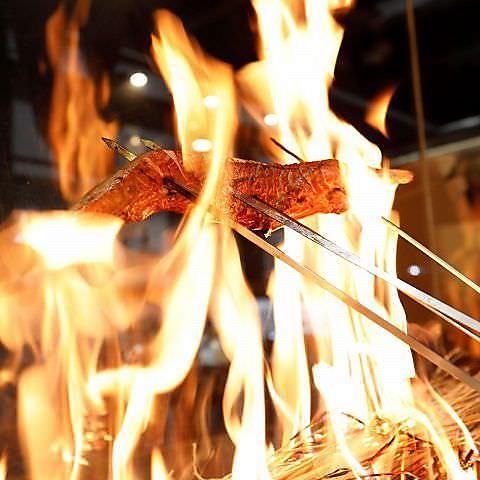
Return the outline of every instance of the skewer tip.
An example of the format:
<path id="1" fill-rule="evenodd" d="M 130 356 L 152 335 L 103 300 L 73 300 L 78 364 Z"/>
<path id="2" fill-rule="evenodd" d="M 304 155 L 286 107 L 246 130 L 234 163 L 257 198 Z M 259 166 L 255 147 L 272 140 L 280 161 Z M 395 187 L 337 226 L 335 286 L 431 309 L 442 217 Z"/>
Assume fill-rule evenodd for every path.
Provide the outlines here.
<path id="1" fill-rule="evenodd" d="M 106 137 L 101 137 L 102 140 L 109 148 L 114 149 L 114 142 L 113 140 Z"/>
<path id="2" fill-rule="evenodd" d="M 130 161 L 134 160 L 137 156 L 137 155 L 131 152 L 126 148 L 114 140 L 110 139 L 106 137 L 101 137 L 104 142 L 107 146 L 109 148 L 120 154 L 123 157 L 129 161 Z"/>
<path id="3" fill-rule="evenodd" d="M 162 147 L 153 141 L 148 139 L 140 138 L 140 142 L 147 148 L 150 150 L 161 150 L 162 148 Z"/>

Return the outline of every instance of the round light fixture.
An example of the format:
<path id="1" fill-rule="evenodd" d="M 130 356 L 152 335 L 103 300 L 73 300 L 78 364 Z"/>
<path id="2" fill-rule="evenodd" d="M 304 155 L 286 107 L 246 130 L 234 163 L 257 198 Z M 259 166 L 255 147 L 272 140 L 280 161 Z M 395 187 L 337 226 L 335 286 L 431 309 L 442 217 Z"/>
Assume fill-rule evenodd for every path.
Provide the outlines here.
<path id="1" fill-rule="evenodd" d="M 133 146 L 140 146 L 141 144 L 141 138 L 137 135 L 132 135 L 129 140 L 129 143 Z"/>
<path id="2" fill-rule="evenodd" d="M 407 273 L 411 275 L 416 277 L 420 275 L 422 272 L 422 270 L 420 266 L 416 264 L 412 264 L 407 267 Z"/>
<path id="3" fill-rule="evenodd" d="M 131 85 L 136 88 L 141 88 L 145 86 L 148 82 L 148 77 L 145 73 L 141 72 L 134 72 L 136 73 L 131 74 L 129 80 Z"/>

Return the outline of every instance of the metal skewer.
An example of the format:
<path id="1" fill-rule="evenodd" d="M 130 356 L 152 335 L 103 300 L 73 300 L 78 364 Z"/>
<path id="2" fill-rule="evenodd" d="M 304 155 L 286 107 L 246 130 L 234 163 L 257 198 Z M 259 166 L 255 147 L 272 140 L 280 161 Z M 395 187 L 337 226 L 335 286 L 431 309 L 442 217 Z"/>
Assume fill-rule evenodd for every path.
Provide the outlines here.
<path id="1" fill-rule="evenodd" d="M 102 137 L 102 139 L 107 146 L 108 147 L 118 153 L 129 161 L 133 161 L 137 156 L 137 155 L 131 152 L 126 148 L 117 142 L 111 139 L 104 137 Z"/>
<path id="2" fill-rule="evenodd" d="M 244 194 L 227 186 L 228 193 L 243 203 L 268 216 L 284 226 L 293 230 L 305 238 L 319 245 L 352 264 L 383 280 L 392 285 L 423 306 L 475 340 L 480 342 L 480 322 L 448 305 L 436 298 L 418 289 L 374 265 L 368 264 L 356 255 L 337 245 L 308 227 L 259 199 Z M 113 140 L 104 139 L 108 145 L 129 160 L 135 158 L 135 155 Z M 157 147 L 152 141 L 151 145 Z"/>
<path id="3" fill-rule="evenodd" d="M 217 207 L 210 206 L 211 211 L 215 216 L 220 216 L 224 222 L 242 236 L 269 254 L 285 263 L 302 275 L 310 280 L 373 322 L 393 335 L 420 355 L 474 390 L 480 393 L 480 381 L 458 367 L 413 337 L 404 332 L 343 291 L 333 285 L 317 273 L 297 262 L 281 250 L 270 244 L 264 239 L 240 224 L 223 215 Z M 189 198 L 195 199 L 199 194 L 179 181 L 169 178 L 165 178 L 163 183 Z"/>
<path id="4" fill-rule="evenodd" d="M 160 150 L 162 147 L 156 143 L 151 140 L 140 138 L 140 142 L 147 148 L 150 150 Z"/>
<path id="5" fill-rule="evenodd" d="M 294 260 L 281 250 L 274 246 L 245 227 L 223 215 L 219 209 L 211 205 L 210 209 L 215 215 L 219 216 L 235 231 L 269 254 L 282 261 L 302 275 L 309 279 L 370 320 L 393 335 L 398 339 L 406 344 L 420 355 L 468 386 L 474 390 L 480 393 L 480 381 L 470 375 L 417 340 L 389 322 L 349 295 L 333 285 L 317 273 L 302 265 Z M 230 188 L 230 193 L 243 202 L 269 216 L 285 226 L 292 222 L 306 228 L 308 228 L 265 203 L 236 191 Z M 199 195 L 194 191 L 180 181 L 165 177 L 164 182 L 184 195 L 194 199 Z M 134 154 L 112 140 L 106 144 L 129 160 L 135 158 Z M 323 238 L 312 230 L 313 235 Z M 348 254 L 361 260 L 349 252 L 345 252 Z M 438 313 L 432 306 L 432 311 Z M 463 330 L 461 326 L 455 325 L 459 328 Z M 380 269 L 383 274 L 388 275 Z M 285 218 L 288 222 L 284 223 Z"/>
<path id="6" fill-rule="evenodd" d="M 445 320 L 457 327 L 463 332 L 476 340 L 480 341 L 479 335 L 480 331 L 480 322 L 421 290 L 386 272 L 377 266 L 367 263 L 353 253 L 343 248 L 301 223 L 257 198 L 246 195 L 229 187 L 229 194 L 251 207 L 275 220 L 279 223 L 293 230 L 305 238 L 317 244 L 352 264 L 385 281 Z"/>
<path id="7" fill-rule="evenodd" d="M 449 264 L 422 244 L 416 240 L 391 221 L 383 217 L 382 216 L 382 220 L 388 225 L 388 227 L 394 231 L 401 237 L 414 246 L 419 250 L 444 268 L 449 272 L 462 281 L 475 291 L 476 293 L 480 294 L 480 286 L 464 275 Z"/>

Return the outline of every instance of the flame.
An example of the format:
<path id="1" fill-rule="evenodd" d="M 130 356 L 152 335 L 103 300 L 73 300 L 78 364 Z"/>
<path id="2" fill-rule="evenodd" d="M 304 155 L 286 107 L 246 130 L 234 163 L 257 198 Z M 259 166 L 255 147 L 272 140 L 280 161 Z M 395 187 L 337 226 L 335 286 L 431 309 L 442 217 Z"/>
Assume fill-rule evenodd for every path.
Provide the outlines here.
<path id="1" fill-rule="evenodd" d="M 48 269 L 61 269 L 76 263 L 102 263 L 113 264 L 114 240 L 123 222 L 117 218 L 105 217 L 94 215 L 82 215 L 78 216 L 52 212 L 41 216 L 23 217 L 22 233 L 16 239 L 28 245 L 42 256 Z"/>
<path id="2" fill-rule="evenodd" d="M 152 37 L 152 54 L 174 97 L 178 135 L 181 141 L 185 167 L 207 173 L 202 191 L 196 203 L 196 207 L 184 225 L 177 242 L 167 258 L 158 264 L 150 282 L 151 287 L 147 296 L 150 302 L 158 304 L 164 312 L 162 327 L 150 346 L 151 358 L 147 368 L 122 369 L 100 374 L 97 379 L 105 390 L 117 383 L 128 385 L 129 399 L 123 423 L 114 442 L 113 455 L 113 478 L 125 478 L 132 467 L 130 461 L 139 437 L 148 422 L 151 403 L 154 395 L 172 390 L 184 379 L 192 365 L 200 344 L 204 328 L 208 304 L 215 276 L 216 254 L 215 229 L 207 225 L 208 209 L 216 193 L 218 181 L 222 178 L 223 164 L 229 153 L 235 126 L 233 84 L 233 75 L 230 67 L 200 54 L 196 45 L 189 40 L 178 19 L 166 11 L 161 11 L 156 14 L 157 33 Z M 209 148 L 203 164 L 196 161 L 196 157 L 188 154 L 195 150 L 195 140 L 200 138 L 209 141 Z M 163 277 L 170 278 L 171 286 L 164 291 L 161 299 L 156 297 L 156 287 Z M 214 95 L 218 100 L 217 108 L 210 110 L 203 100 L 207 95 Z M 208 86 L 214 86 L 214 91 L 209 90 Z"/>
<path id="3" fill-rule="evenodd" d="M 387 88 L 375 97 L 366 113 L 365 121 L 372 126 L 388 137 L 388 134 L 386 126 L 386 117 L 389 105 L 396 90 L 397 86 L 392 86 Z"/>
<path id="4" fill-rule="evenodd" d="M 151 480 L 168 480 L 170 477 L 168 473 L 161 454 L 159 449 L 155 449 L 152 451 L 151 462 Z"/>
<path id="5" fill-rule="evenodd" d="M 238 75 L 242 97 L 253 116 L 259 120 L 275 115 L 275 122 L 268 122 L 269 134 L 306 160 L 316 160 L 333 156 L 340 161 L 351 207 L 349 213 L 339 216 L 316 216 L 307 220 L 309 225 L 334 242 L 356 253 L 365 260 L 395 274 L 396 238 L 392 237 L 378 219 L 390 216 L 396 186 L 377 175 L 369 167 L 380 168 L 382 159 L 380 150 L 353 128 L 336 117 L 329 108 L 328 91 L 333 79 L 335 64 L 344 31 L 333 17 L 338 8 L 351 8 L 351 2 L 309 0 L 294 2 L 279 0 L 252 0 L 260 33 L 259 61 L 246 66 Z M 351 439 L 351 426 L 344 412 L 368 425 L 372 418 L 384 418 L 396 423 L 403 420 L 406 411 L 421 412 L 421 406 L 415 404 L 410 380 L 415 375 L 410 351 L 407 347 L 331 296 L 276 262 L 273 293 L 276 337 L 272 354 L 272 386 L 277 396 L 277 409 L 281 413 L 283 442 L 308 424 L 311 413 L 308 373 L 303 335 L 305 327 L 314 339 L 316 362 L 313 374 L 321 403 L 329 414 L 332 440 L 340 456 L 331 458 L 332 470 L 346 463 L 356 476 L 367 476 L 362 462 L 364 445 Z M 286 230 L 284 249 L 290 256 L 321 274 L 328 280 L 400 328 L 406 330 L 406 318 L 395 289 L 385 285 L 380 288 L 373 277 L 342 262 L 327 252 Z M 439 454 L 452 471 L 459 472 L 452 447 L 445 438 L 439 436 Z M 376 105 L 374 125 L 380 130 L 384 124 L 388 104 L 394 90 L 390 89 Z M 289 162 L 290 158 L 283 156 L 278 161 Z"/>
<path id="6" fill-rule="evenodd" d="M 4 480 L 6 479 L 7 471 L 7 454 L 6 452 L 2 452 L 2 453 L 0 456 L 0 480 Z"/>
<path id="7" fill-rule="evenodd" d="M 108 122 L 102 119 L 99 110 L 107 105 L 110 95 L 107 75 L 103 75 L 97 80 L 91 76 L 87 62 L 80 52 L 80 30 L 87 22 L 90 5 L 90 0 L 77 0 L 71 18 L 67 18 L 65 5 L 61 4 L 48 20 L 46 26 L 46 45 L 50 64 L 53 71 L 53 84 L 48 132 L 48 138 L 58 169 L 59 184 L 62 195 L 69 202 L 73 202 L 103 179 L 112 171 L 114 155 L 99 140 L 102 136 L 114 138 L 118 129 L 116 122 Z"/>
<path id="8" fill-rule="evenodd" d="M 270 478 L 267 468 L 265 444 L 265 417 L 263 375 L 263 353 L 260 322 L 255 300 L 250 292 L 243 277 L 240 260 L 232 233 L 223 231 L 220 238 L 220 269 L 213 302 L 213 319 L 223 349 L 230 363 L 229 371 L 224 393 L 223 403 L 224 417 L 228 433 L 236 447 L 232 471 L 232 479 L 254 478 L 263 479 Z"/>
<path id="9" fill-rule="evenodd" d="M 88 380 L 95 373 L 102 343 L 114 331 L 126 328 L 135 316 L 136 305 L 132 298 L 124 299 L 114 271 L 115 265 L 114 253 L 118 250 L 116 238 L 122 222 L 114 217 L 75 214 L 71 212 L 49 212 L 43 213 L 23 212 L 15 215 L 13 225 L 0 233 L 0 244 L 8 240 L 14 244 L 17 256 L 16 263 L 25 266 L 21 276 L 4 261 L 10 252 L 2 253 L 2 285 L 0 299 L 0 341 L 14 353 L 20 355 L 26 346 L 32 351 L 35 361 L 21 372 L 18 379 L 18 413 L 19 435 L 31 478 L 38 479 L 53 477 L 76 476 L 85 459 L 87 417 L 101 414 L 104 407 L 103 400 L 99 394 L 88 387 Z M 12 325 L 11 318 L 17 318 Z"/>
<path id="10" fill-rule="evenodd" d="M 157 12 L 151 52 L 172 93 L 184 165 L 205 179 L 197 200 L 176 235 L 175 243 L 164 256 L 133 254 L 119 240 L 122 222 L 114 217 L 70 212 L 18 212 L 0 233 L 0 342 L 18 359 L 27 348 L 33 361 L 4 377 L 18 379 L 18 432 L 30 478 L 78 478 L 94 471 L 97 445 L 109 454 L 107 471 L 97 475 L 118 480 L 139 479 L 137 449 L 148 444 L 147 466 L 153 479 L 201 477 L 196 460 L 209 467 L 214 440 L 206 435 L 209 419 L 202 417 L 213 394 L 212 379 L 203 379 L 198 357 L 207 324 L 216 332 L 218 351 L 228 365 L 222 400 L 224 426 L 233 450 L 232 480 L 284 478 L 272 469 L 269 457 L 272 447 L 287 446 L 295 433 L 311 442 L 311 419 L 321 413 L 326 420 L 323 456 L 313 460 L 323 473 L 315 478 L 330 478 L 333 472 L 351 471 L 357 479 L 392 472 L 397 450 L 378 457 L 379 446 L 387 444 L 399 449 L 401 431 L 429 442 L 428 452 L 420 454 L 421 463 L 428 466 L 435 454 L 448 478 L 475 478 L 472 467 L 463 468 L 444 424 L 453 424 L 464 445 L 477 455 L 473 438 L 454 409 L 427 383 L 416 379 L 410 349 L 358 313 L 277 261 L 268 291 L 273 303 L 275 337 L 271 355 L 264 359 L 261 322 L 256 301 L 246 284 L 234 235 L 227 227 L 213 223 L 210 205 L 221 202 L 225 159 L 231 154 L 236 125 L 236 81 L 243 101 L 267 132 L 308 161 L 334 156 L 340 161 L 351 207 L 344 215 L 317 215 L 304 220 L 323 235 L 395 275 L 396 238 L 379 219 L 382 215 L 399 223 L 392 206 L 396 186 L 369 168 L 382 166 L 380 150 L 329 110 L 328 93 L 343 32 L 333 16 L 338 8 L 351 8 L 351 1 L 253 0 L 260 33 L 260 59 L 235 75 L 230 67 L 205 55 L 186 33 L 180 21 L 167 11 Z M 61 7 L 47 25 L 52 63 L 57 66 L 54 110 L 52 132 L 68 153 L 64 186 L 73 197 L 84 187 L 70 182 L 73 163 L 85 172 L 81 153 L 87 148 L 78 135 L 85 121 L 101 127 L 94 106 L 96 84 L 79 70 L 78 31 L 87 19 L 89 4 L 81 2 L 68 23 Z M 404 331 L 408 322 L 396 291 L 286 230 L 282 248 L 292 257 L 315 271 Z M 148 336 L 128 347 L 127 340 L 141 330 L 144 312 L 155 325 Z M 199 424 L 204 441 L 192 457 L 190 448 Z M 68 43 L 53 40 L 64 27 L 71 33 Z M 274 407 L 268 416 L 265 383 Z M 158 434 L 152 448 L 147 433 L 153 430 Z M 402 472 L 407 472 L 411 461 L 402 457 Z M 77 96 L 82 86 L 88 94 L 81 103 Z M 271 417 L 275 419 L 274 428 L 265 428 Z M 216 458 L 226 463 L 222 449 Z M 90 170 L 85 180 L 100 171 Z"/>
<path id="11" fill-rule="evenodd" d="M 286 265 L 276 262 L 271 294 L 275 300 L 273 307 L 275 326 L 275 340 L 272 352 L 272 378 L 275 396 L 279 396 L 284 404 L 280 409 L 277 401 L 277 410 L 282 411 L 282 422 L 281 445 L 286 444 L 292 436 L 292 432 L 296 433 L 310 423 L 310 401 L 311 395 L 309 374 L 304 340 L 301 298 L 296 295 L 291 295 L 292 291 L 296 292 L 300 288 L 301 278 L 295 274 Z M 299 243 L 292 242 L 292 238 L 286 238 L 284 248 L 294 258 L 298 258 L 300 254 L 297 247 L 302 247 Z"/>

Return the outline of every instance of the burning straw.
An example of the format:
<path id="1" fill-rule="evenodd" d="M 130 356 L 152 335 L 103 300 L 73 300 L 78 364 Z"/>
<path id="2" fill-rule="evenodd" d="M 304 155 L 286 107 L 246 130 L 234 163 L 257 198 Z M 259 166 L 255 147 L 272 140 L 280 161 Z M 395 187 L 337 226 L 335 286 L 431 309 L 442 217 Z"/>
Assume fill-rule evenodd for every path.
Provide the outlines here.
<path id="1" fill-rule="evenodd" d="M 445 479 L 449 477 L 441 461 L 436 446 L 426 430 L 422 431 L 407 417 L 403 422 L 393 423 L 385 419 L 374 418 L 368 424 L 346 413 L 341 414 L 351 425 L 350 433 L 347 438 L 347 442 L 359 441 L 367 452 L 359 461 L 367 473 L 363 475 L 356 475 L 348 465 L 337 465 L 333 468 L 332 458 L 338 457 L 338 446 L 328 438 L 328 429 L 329 417 L 326 413 L 317 420 L 293 437 L 289 443 L 275 452 L 270 458 L 269 469 L 273 480 L 314 480 L 338 478 L 345 480 L 352 480 L 356 478 L 404 480 L 430 478 Z M 456 382 L 438 369 L 431 379 L 431 389 L 437 391 L 462 419 L 477 444 L 480 440 L 480 410 L 478 406 L 477 393 L 464 384 Z M 478 452 L 466 443 L 458 425 L 445 413 L 441 418 L 441 426 L 457 451 L 461 465 L 466 475 L 468 470 L 476 467 L 478 460 Z M 380 471 L 374 466 L 386 458 L 392 467 L 388 471 Z"/>

